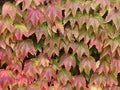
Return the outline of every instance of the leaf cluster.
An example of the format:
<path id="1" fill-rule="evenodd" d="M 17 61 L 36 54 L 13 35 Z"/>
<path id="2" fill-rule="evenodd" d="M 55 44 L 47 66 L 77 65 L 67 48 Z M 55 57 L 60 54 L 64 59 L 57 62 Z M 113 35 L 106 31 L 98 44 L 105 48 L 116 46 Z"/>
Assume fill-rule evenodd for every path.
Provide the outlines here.
<path id="1" fill-rule="evenodd" d="M 0 90 L 120 90 L 120 0 L 15 0 L 13 1 L 2 1 L 0 7 L 0 61 Z"/>

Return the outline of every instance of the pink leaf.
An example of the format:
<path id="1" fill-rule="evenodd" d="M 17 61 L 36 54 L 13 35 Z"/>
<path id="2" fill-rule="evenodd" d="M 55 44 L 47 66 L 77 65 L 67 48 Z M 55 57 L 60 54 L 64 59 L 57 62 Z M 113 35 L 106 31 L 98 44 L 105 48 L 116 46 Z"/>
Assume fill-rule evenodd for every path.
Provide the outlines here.
<path id="1" fill-rule="evenodd" d="M 8 2 L 7 2 L 3 5 L 2 10 L 2 17 L 5 18 L 7 14 L 11 17 L 12 21 L 16 20 L 15 19 L 16 14 L 20 15 L 22 17 L 21 13 L 19 11 L 12 3 Z"/>
<path id="2" fill-rule="evenodd" d="M 44 20 L 44 16 L 40 10 L 39 9 L 35 9 L 31 7 L 29 8 L 28 9 L 26 16 L 26 20 L 25 20 L 27 24 L 30 20 L 35 28 L 38 24 L 38 20 L 40 23 L 41 24 L 42 24 Z"/>
<path id="3" fill-rule="evenodd" d="M 60 59 L 59 66 L 60 66 L 64 65 L 66 70 L 69 71 L 71 67 L 75 68 L 76 64 L 76 61 L 74 57 L 72 56 L 68 56 L 70 55 L 63 54 L 61 58 Z"/>

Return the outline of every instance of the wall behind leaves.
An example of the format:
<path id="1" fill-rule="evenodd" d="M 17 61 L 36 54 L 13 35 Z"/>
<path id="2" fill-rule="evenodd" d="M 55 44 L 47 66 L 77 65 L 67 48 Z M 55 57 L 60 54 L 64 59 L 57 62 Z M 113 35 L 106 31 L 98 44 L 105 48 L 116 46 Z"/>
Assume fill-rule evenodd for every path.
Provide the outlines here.
<path id="1" fill-rule="evenodd" d="M 0 15 L 0 90 L 120 90 L 120 0 L 6 0 L 1 1 L 0 10 L 1 14 Z"/>

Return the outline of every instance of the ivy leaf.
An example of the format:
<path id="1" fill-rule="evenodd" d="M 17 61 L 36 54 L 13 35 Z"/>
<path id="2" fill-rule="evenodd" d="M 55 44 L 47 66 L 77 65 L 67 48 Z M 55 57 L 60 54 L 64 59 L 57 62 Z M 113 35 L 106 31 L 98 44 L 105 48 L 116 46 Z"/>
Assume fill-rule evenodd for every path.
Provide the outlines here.
<path id="1" fill-rule="evenodd" d="M 76 52 L 79 58 L 81 58 L 83 54 L 84 54 L 89 57 L 89 51 L 88 46 L 82 43 L 78 43 L 76 47 L 77 47 L 76 50 Z"/>
<path id="2" fill-rule="evenodd" d="M 68 81 L 71 82 L 71 78 L 70 80 L 71 76 L 71 73 L 63 69 L 64 70 L 60 70 L 58 73 L 57 77 L 58 81 L 62 83 L 64 85 L 66 85 Z"/>
<path id="3" fill-rule="evenodd" d="M 120 73 L 120 61 L 118 57 L 118 59 L 114 58 L 113 57 L 113 61 L 112 59 L 110 66 L 112 70 L 113 69 L 115 68 L 116 73 Z"/>
<path id="4" fill-rule="evenodd" d="M 86 89 L 86 82 L 85 78 L 81 75 L 76 76 L 72 77 L 72 82 L 71 80 L 73 87 L 76 87 L 76 90 L 80 90 L 82 88 Z"/>
<path id="5" fill-rule="evenodd" d="M 107 77 L 106 75 L 107 80 L 106 81 L 107 86 L 110 86 L 111 87 L 115 85 L 118 85 L 117 76 L 114 75 L 114 73 L 110 73 Z"/>
<path id="6" fill-rule="evenodd" d="M 48 31 L 50 31 L 47 25 L 47 23 L 43 23 L 41 27 L 39 28 L 41 29 L 36 29 L 35 32 L 36 37 L 37 41 L 38 42 L 39 42 L 43 35 L 47 38 L 48 38 L 48 34 L 51 36 L 50 32 Z"/>
<path id="7" fill-rule="evenodd" d="M 77 47 L 75 43 L 69 43 L 69 44 L 68 48 L 69 46 L 73 51 L 73 56 L 75 54 Z"/>
<path id="8" fill-rule="evenodd" d="M 6 29 L 10 32 L 12 33 L 14 29 L 13 22 L 9 17 L 6 17 L 2 22 L 2 29 L 0 31 L 1 34 L 5 32 Z"/>
<path id="9" fill-rule="evenodd" d="M 106 33 L 107 33 L 109 37 L 113 39 L 119 36 L 119 31 L 117 31 L 115 26 L 110 24 L 106 24 L 105 27 L 107 31 Z"/>
<path id="10" fill-rule="evenodd" d="M 102 90 L 102 87 L 95 85 L 91 85 L 88 90 Z"/>
<path id="11" fill-rule="evenodd" d="M 49 18 L 51 23 L 52 22 L 55 21 L 56 17 L 57 18 L 60 20 L 62 20 L 62 13 L 59 8 L 52 4 L 49 4 L 46 9 L 45 12 L 45 16 L 46 14 Z"/>
<path id="12" fill-rule="evenodd" d="M 89 86 L 90 87 L 93 85 L 100 86 L 103 85 L 101 86 L 106 86 L 106 78 L 103 74 L 99 74 L 95 73 L 91 76 Z"/>
<path id="13" fill-rule="evenodd" d="M 80 72 L 82 72 L 84 70 L 87 75 L 91 74 L 90 73 L 91 68 L 95 73 L 96 69 L 96 65 L 95 67 L 96 64 L 95 59 L 91 56 L 89 57 L 84 57 L 80 58 L 80 62 L 79 67 Z"/>
<path id="14" fill-rule="evenodd" d="M 45 67 L 42 72 L 41 74 L 41 78 L 44 79 L 45 79 L 49 82 L 50 80 L 51 82 L 52 76 L 55 80 L 56 76 L 54 69 L 53 69 L 49 67 Z"/>
<path id="15" fill-rule="evenodd" d="M 102 58 L 101 62 L 97 70 L 99 74 L 103 72 L 105 72 L 103 73 L 107 76 L 110 69 L 110 63 L 108 62 L 109 58 L 107 55 L 106 57 Z"/>
<path id="16" fill-rule="evenodd" d="M 3 37 L 1 35 L 0 37 L 0 47 L 3 47 L 1 48 L 6 49 L 6 44 Z"/>
<path id="17" fill-rule="evenodd" d="M 21 54 L 22 59 L 26 58 L 24 57 L 29 55 L 27 54 L 29 53 L 33 55 L 35 55 L 35 51 L 34 46 L 32 40 L 29 39 L 25 40 L 21 42 L 18 44 L 17 43 L 16 50 L 16 54 L 19 58 Z"/>
<path id="18" fill-rule="evenodd" d="M 29 78 L 23 74 L 19 73 L 18 74 L 15 79 L 16 81 L 16 85 L 17 83 L 19 87 L 22 87 L 23 85 L 27 85 L 26 86 L 32 82 L 33 81 L 29 76 Z"/>
<path id="19" fill-rule="evenodd" d="M 37 66 L 34 64 L 35 61 L 36 60 L 33 59 L 29 60 L 27 63 L 26 61 L 24 65 L 23 74 L 24 72 L 26 76 L 29 76 L 34 78 L 35 76 L 38 72 Z"/>
<path id="20" fill-rule="evenodd" d="M 3 24 L 2 19 L 0 22 L 0 35 L 1 33 L 1 29 L 2 31 Z"/>
<path id="21" fill-rule="evenodd" d="M 38 81 L 39 87 L 40 85 L 40 90 L 48 90 L 49 85 L 48 87 L 48 81 L 45 79 L 41 79 Z"/>
<path id="22" fill-rule="evenodd" d="M 69 49 L 69 43 L 67 43 L 61 40 L 60 47 L 60 49 L 64 48 L 65 53 L 67 54 Z"/>
<path id="23" fill-rule="evenodd" d="M 56 34 L 58 29 L 60 33 L 61 32 L 63 35 L 64 33 L 64 25 L 63 27 L 62 22 L 58 21 L 56 21 L 54 26 L 52 27 L 53 33 L 54 31 Z"/>
<path id="24" fill-rule="evenodd" d="M 60 42 L 59 44 L 60 40 L 60 37 L 59 39 L 57 35 L 57 38 L 55 35 L 54 38 L 47 38 L 44 43 L 44 48 L 45 46 L 44 53 L 47 53 L 48 57 L 51 57 L 53 54 L 59 56 L 59 48 Z M 50 52 L 52 53 L 49 53 Z"/>
<path id="25" fill-rule="evenodd" d="M 44 66 L 42 67 L 46 67 L 49 66 L 50 62 L 50 61 L 46 55 L 40 54 L 39 53 L 38 60 L 38 64 Z"/>
<path id="26" fill-rule="evenodd" d="M 38 26 L 38 22 L 39 20 L 40 24 L 42 24 L 44 20 L 44 16 L 40 10 L 39 9 L 35 9 L 31 7 L 27 9 L 29 10 L 27 11 L 25 19 L 25 20 L 27 24 L 30 20 L 35 28 L 36 28 L 37 24 Z"/>
<path id="27" fill-rule="evenodd" d="M 45 0 L 15 0 L 16 1 L 16 5 L 20 4 L 21 3 L 25 3 L 24 8 L 23 6 L 23 11 L 26 9 L 28 9 L 32 3 L 32 1 L 34 1 L 35 5 L 37 5 L 37 6 L 41 4 L 42 3 L 43 4 Z"/>
<path id="28" fill-rule="evenodd" d="M 51 55 L 55 55 L 59 56 L 59 50 L 57 46 L 53 46 L 55 47 L 53 49 L 48 46 L 45 46 L 45 48 L 43 52 L 44 54 L 47 53 L 48 57 L 51 58 L 53 56 Z M 50 54 L 50 52 L 51 52 L 51 53 Z"/>
<path id="29" fill-rule="evenodd" d="M 106 40 L 105 45 L 104 43 L 105 46 L 103 47 L 106 47 L 110 45 L 111 51 L 113 53 L 118 50 L 119 46 L 120 40 L 119 36 L 113 39 L 110 39 Z"/>
<path id="30" fill-rule="evenodd" d="M 116 12 L 115 9 L 111 8 L 110 8 L 108 12 L 108 16 L 107 14 L 105 21 L 106 19 L 106 22 L 110 22 L 112 20 L 115 25 L 117 30 L 119 30 L 120 26 L 120 12 Z"/>
<path id="31" fill-rule="evenodd" d="M 27 86 L 26 90 L 39 90 L 40 89 L 38 84 L 39 83 L 35 82 L 33 83 L 28 86 Z"/>
<path id="32" fill-rule="evenodd" d="M 28 31 L 27 27 L 23 24 L 15 24 L 14 28 L 15 30 L 15 36 L 17 40 L 22 40 L 22 36 L 24 35 L 27 36 L 25 35 L 29 32 Z"/>
<path id="33" fill-rule="evenodd" d="M 23 9 L 23 11 L 28 8 L 29 8 L 30 4 L 31 4 L 32 0 L 16 0 L 16 5 L 17 5 L 23 2 L 25 3 L 25 5 Z"/>
<path id="34" fill-rule="evenodd" d="M 12 72 L 8 71 L 10 70 L 1 69 L 0 72 L 0 85 L 2 88 L 7 87 L 9 86 L 7 85 L 12 85 L 14 82 L 14 77 L 12 76 Z"/>
<path id="35" fill-rule="evenodd" d="M 95 3 L 96 5 L 100 5 L 101 8 L 105 8 L 106 6 L 110 6 L 110 1 L 108 0 L 96 0 Z"/>
<path id="36" fill-rule="evenodd" d="M 65 85 L 61 85 L 58 90 L 72 90 L 72 87 L 70 83 L 69 83 Z"/>
<path id="37" fill-rule="evenodd" d="M 101 24 L 97 18 L 97 17 L 90 16 L 87 22 L 87 25 L 86 26 L 88 30 L 90 27 L 91 25 L 95 33 L 99 32 L 98 31 L 98 29 Z"/>
<path id="38" fill-rule="evenodd" d="M 18 11 L 21 11 L 17 9 L 12 3 L 8 2 L 7 2 L 3 5 L 2 10 L 2 17 L 5 18 L 7 14 L 9 15 L 13 22 L 15 19 L 16 14 L 17 14 L 22 17 L 22 14 Z"/>
<path id="39" fill-rule="evenodd" d="M 101 50 L 102 51 L 103 44 L 101 39 L 100 36 L 98 36 L 93 38 L 92 38 L 89 45 L 89 48 L 93 47 L 95 44 L 95 46 L 100 54 Z"/>
<path id="40" fill-rule="evenodd" d="M 66 70 L 69 71 L 71 67 L 75 68 L 76 64 L 76 61 L 74 57 L 72 56 L 66 55 L 68 54 L 63 54 L 60 59 L 59 63 L 57 64 L 61 67 L 63 65 L 64 65 Z"/>
<path id="41" fill-rule="evenodd" d="M 111 87 L 110 86 L 106 86 L 103 90 L 119 90 L 120 88 L 119 86 L 115 86 L 115 85 Z"/>
<path id="42" fill-rule="evenodd" d="M 60 88 L 60 85 L 58 81 L 56 80 L 55 79 L 52 83 L 52 84 L 49 88 L 49 90 L 60 90 L 58 89 L 62 90 Z"/>
<path id="43" fill-rule="evenodd" d="M 8 66 L 14 73 L 16 71 L 21 72 L 22 70 L 22 65 L 20 61 L 16 61 L 18 62 L 10 62 L 8 65 Z"/>
<path id="44" fill-rule="evenodd" d="M 67 1 L 64 7 L 65 11 L 65 17 L 68 17 L 70 14 L 72 12 L 73 17 L 75 17 L 77 9 L 80 9 L 81 11 L 81 4 L 79 2 L 71 1 L 67 0 Z M 69 11 L 71 10 L 71 12 Z"/>
<path id="45" fill-rule="evenodd" d="M 43 4 L 45 0 L 34 0 L 34 2 L 37 6 L 40 5 L 41 2 Z"/>
<path id="46" fill-rule="evenodd" d="M 36 30 L 35 33 L 37 39 L 37 43 L 38 43 L 43 35 L 45 35 L 45 33 L 43 29 L 39 29 L 41 30 Z"/>
<path id="47" fill-rule="evenodd" d="M 4 63 L 9 64 L 10 63 L 13 57 L 12 50 L 10 47 L 6 47 L 6 49 L 0 48 L 0 55 L 1 65 L 6 64 Z"/>

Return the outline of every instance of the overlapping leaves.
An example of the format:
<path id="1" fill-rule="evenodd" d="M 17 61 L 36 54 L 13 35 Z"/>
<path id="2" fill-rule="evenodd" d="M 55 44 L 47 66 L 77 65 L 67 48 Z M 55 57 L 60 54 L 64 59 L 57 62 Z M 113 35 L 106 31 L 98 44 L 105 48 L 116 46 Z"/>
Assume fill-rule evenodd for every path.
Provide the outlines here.
<path id="1" fill-rule="evenodd" d="M 119 78 L 120 68 L 120 6 L 120 0 L 16 0 L 12 2 L 5 2 L 1 9 L 2 11 L 0 17 L 0 90 L 7 90 L 8 88 L 11 90 L 16 90 L 16 88 L 21 90 L 74 90 L 72 89 L 79 90 L 119 90 L 120 82 Z"/>

